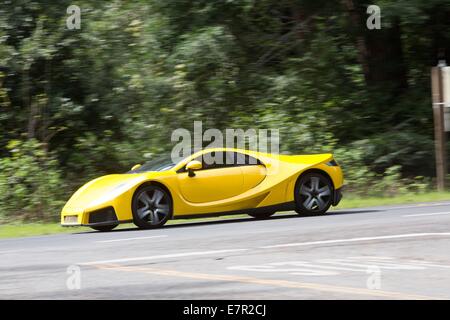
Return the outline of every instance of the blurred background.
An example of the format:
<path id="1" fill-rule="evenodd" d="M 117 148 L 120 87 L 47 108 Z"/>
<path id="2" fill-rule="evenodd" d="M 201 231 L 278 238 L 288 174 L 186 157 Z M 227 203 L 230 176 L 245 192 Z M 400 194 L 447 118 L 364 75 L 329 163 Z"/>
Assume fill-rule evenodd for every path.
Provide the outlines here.
<path id="1" fill-rule="evenodd" d="M 309 153 L 332 152 L 343 167 L 346 177 L 346 197 L 396 196 L 431 192 L 434 188 L 435 169 L 430 80 L 430 68 L 443 58 L 450 62 L 450 0 L 386 0 L 373 3 L 361 0 L 242 0 L 52 1 L 11 0 L 0 2 L 0 221 L 5 222 L 20 219 L 28 221 L 56 221 L 63 204 L 77 188 L 90 179 L 108 173 L 123 172 L 161 152 L 171 150 L 174 145 L 170 140 L 172 131 L 177 128 L 192 130 L 194 120 L 203 120 L 203 128 L 272 128 L 280 130 L 280 151 L 287 153 Z M 381 8 L 381 30 L 369 30 L 366 25 L 367 5 L 376 4 Z M 80 29 L 69 30 L 66 24 L 68 7 L 73 4 L 82 8 Z"/>

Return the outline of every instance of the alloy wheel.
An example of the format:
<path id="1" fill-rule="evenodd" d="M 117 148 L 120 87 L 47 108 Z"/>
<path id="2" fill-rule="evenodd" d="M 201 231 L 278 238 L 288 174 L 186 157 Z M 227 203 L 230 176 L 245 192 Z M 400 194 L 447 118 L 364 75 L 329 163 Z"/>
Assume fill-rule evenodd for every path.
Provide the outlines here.
<path id="1" fill-rule="evenodd" d="M 296 201 L 297 211 L 301 213 L 312 214 L 318 214 L 326 212 L 332 203 L 333 187 L 330 181 L 322 174 L 316 172 L 307 174 L 300 179 L 298 186 L 296 189 Z"/>
<path id="2" fill-rule="evenodd" d="M 164 190 L 157 186 L 146 186 L 137 191 L 134 198 L 133 205 L 133 209 L 134 221 L 136 225 L 142 228 L 148 228 L 161 226 L 170 218 L 171 210 L 171 200 L 169 194 Z"/>

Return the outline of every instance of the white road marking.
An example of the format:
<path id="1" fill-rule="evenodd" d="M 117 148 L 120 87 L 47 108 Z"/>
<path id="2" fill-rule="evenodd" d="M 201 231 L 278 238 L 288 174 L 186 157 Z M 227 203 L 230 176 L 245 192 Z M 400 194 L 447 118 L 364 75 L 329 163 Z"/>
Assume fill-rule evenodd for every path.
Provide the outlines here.
<path id="1" fill-rule="evenodd" d="M 260 265 L 256 265 L 234 266 L 227 267 L 227 269 L 232 270 L 254 271 L 263 272 L 287 272 L 291 274 L 300 275 L 316 276 L 329 275 L 338 275 L 340 272 L 336 272 L 324 270 L 317 270 L 320 269 L 326 269 L 330 270 L 341 271 L 366 272 L 367 267 L 363 270 L 360 268 L 354 268 L 339 266 L 333 266 L 325 265 L 325 266 L 318 264 L 313 261 L 287 261 L 285 262 L 279 262 Z M 289 268 L 282 268 L 287 267 Z"/>
<path id="2" fill-rule="evenodd" d="M 437 212 L 433 213 L 426 213 L 412 214 L 404 215 L 401 217 L 414 217 L 425 216 L 442 215 L 450 214 L 450 212 Z"/>
<path id="3" fill-rule="evenodd" d="M 344 239 L 328 240 L 316 241 L 295 243 L 291 243 L 275 245 L 259 247 L 264 249 L 271 248 L 289 247 L 300 246 L 304 246 L 326 244 L 342 243 L 351 242 L 369 241 L 376 240 L 394 239 L 405 238 L 423 237 L 436 236 L 444 236 L 442 237 L 450 236 L 450 232 L 445 233 L 421 233 L 407 234 L 393 235 L 370 237 L 365 237 Z"/>
<path id="4" fill-rule="evenodd" d="M 422 265 L 420 266 L 402 263 L 386 262 L 366 260 L 359 260 L 348 258 L 335 258 L 333 259 L 319 259 L 314 262 L 321 263 L 330 264 L 340 266 L 345 266 L 358 268 L 358 267 L 362 269 L 362 271 L 366 271 L 370 266 L 376 266 L 381 269 L 396 270 L 422 270 L 426 268 Z"/>
<path id="5" fill-rule="evenodd" d="M 278 274 L 282 273 L 286 273 L 295 275 L 310 276 L 334 276 L 339 274 L 339 272 L 324 270 L 319 270 L 313 265 L 311 266 L 306 263 L 301 262 L 290 262 L 272 263 L 264 265 L 253 265 L 231 266 L 226 269 L 233 270 L 253 272 L 261 272 L 272 273 L 276 272 Z M 287 268 L 283 268 L 283 266 L 287 266 Z"/>
<path id="6" fill-rule="evenodd" d="M 14 250 L 0 251 L 0 254 L 17 253 L 18 252 L 25 251 L 20 249 L 18 250 Z"/>
<path id="7" fill-rule="evenodd" d="M 445 206 L 450 205 L 450 202 L 441 202 L 437 203 L 423 203 L 411 205 L 407 205 L 392 207 L 387 206 L 386 209 L 387 210 L 394 210 L 412 208 L 421 208 L 428 207 L 441 206 Z M 376 208 L 382 208 L 385 206 L 381 206 L 379 207 L 373 207 Z"/>
<path id="8" fill-rule="evenodd" d="M 106 264 L 111 263 L 130 262 L 162 259 L 173 258 L 193 256 L 210 255 L 225 253 L 236 252 L 240 252 L 250 250 L 248 249 L 230 249 L 226 250 L 220 250 L 208 251 L 192 252 L 180 253 L 161 255 L 138 257 L 118 259 L 107 260 L 77 263 L 77 265 L 87 265 Z"/>
<path id="9" fill-rule="evenodd" d="M 446 265 L 438 264 L 431 262 L 427 261 L 409 260 L 410 263 L 415 263 L 417 265 L 422 265 L 426 267 L 432 267 L 441 268 L 450 269 L 450 265 Z"/>
<path id="10" fill-rule="evenodd" d="M 139 237 L 129 238 L 115 239 L 109 240 L 105 240 L 95 241 L 98 243 L 107 243 L 125 241 L 138 240 L 151 239 L 158 238 L 167 237 L 167 235 L 159 235 L 157 236 Z"/>
<path id="11" fill-rule="evenodd" d="M 404 260 L 388 257 L 362 257 L 353 257 L 326 259 L 321 259 L 309 261 L 292 261 L 280 262 L 257 265 L 240 265 L 227 267 L 228 270 L 232 270 L 267 273 L 285 273 L 293 275 L 310 276 L 334 276 L 339 275 L 346 271 L 363 273 L 367 273 L 370 267 L 377 267 L 382 270 L 412 271 L 425 270 L 431 267 L 444 268 L 449 268 L 450 266 L 444 265 L 439 265 L 432 263 L 415 263 L 412 261 L 402 261 Z"/>

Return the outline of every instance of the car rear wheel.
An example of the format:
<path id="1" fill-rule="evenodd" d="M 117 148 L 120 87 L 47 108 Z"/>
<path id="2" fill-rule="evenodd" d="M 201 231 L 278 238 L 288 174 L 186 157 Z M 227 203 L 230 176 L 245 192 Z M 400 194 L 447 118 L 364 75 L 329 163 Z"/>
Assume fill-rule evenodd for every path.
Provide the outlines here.
<path id="1" fill-rule="evenodd" d="M 329 178 L 322 174 L 317 172 L 312 172 L 301 176 L 296 185 L 294 193 L 295 191 L 296 212 L 303 215 L 318 215 L 323 214 L 328 210 L 332 203 L 333 185 Z"/>
<path id="2" fill-rule="evenodd" d="M 248 215 L 254 218 L 259 219 L 266 219 L 273 215 L 274 213 L 275 215 L 275 211 L 273 211 L 271 212 L 254 213 L 249 213 Z"/>
<path id="3" fill-rule="evenodd" d="M 134 224 L 140 228 L 147 229 L 160 227 L 168 221 L 172 213 L 172 201 L 169 193 L 161 187 L 154 185 L 146 185 L 146 186 L 139 188 L 136 192 L 133 198 L 132 205 L 133 220 Z"/>
<path id="4" fill-rule="evenodd" d="M 103 232 L 107 232 L 112 230 L 118 226 L 118 224 L 113 224 L 111 225 L 94 226 L 91 227 L 91 228 L 97 231 Z"/>

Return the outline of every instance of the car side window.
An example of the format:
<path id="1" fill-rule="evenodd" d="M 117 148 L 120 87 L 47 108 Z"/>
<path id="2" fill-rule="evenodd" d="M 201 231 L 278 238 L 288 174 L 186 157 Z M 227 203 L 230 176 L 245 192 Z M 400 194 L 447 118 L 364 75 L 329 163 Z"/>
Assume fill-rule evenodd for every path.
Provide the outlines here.
<path id="1" fill-rule="evenodd" d="M 217 151 L 213 151 L 204 154 L 196 158 L 195 160 L 202 162 L 202 169 L 214 169 L 223 168 L 227 166 L 226 156 L 225 152 Z"/>
<path id="2" fill-rule="evenodd" d="M 258 165 L 262 165 L 261 161 L 251 156 L 242 153 L 236 152 L 232 152 L 212 151 L 199 156 L 193 159 L 202 163 L 202 170 L 214 169 L 232 167 L 239 166 Z M 185 166 L 178 171 L 177 173 L 186 172 Z"/>
<path id="3" fill-rule="evenodd" d="M 237 152 L 227 152 L 227 160 L 228 166 L 240 166 L 257 165 L 261 165 L 262 163 L 257 159 L 249 155 Z"/>
<path id="4" fill-rule="evenodd" d="M 258 165 L 262 164 L 259 160 L 251 156 L 242 153 L 236 152 L 217 152 L 213 151 L 205 154 L 194 159 L 202 162 L 202 169 L 213 169 L 231 167 L 239 166 Z"/>

